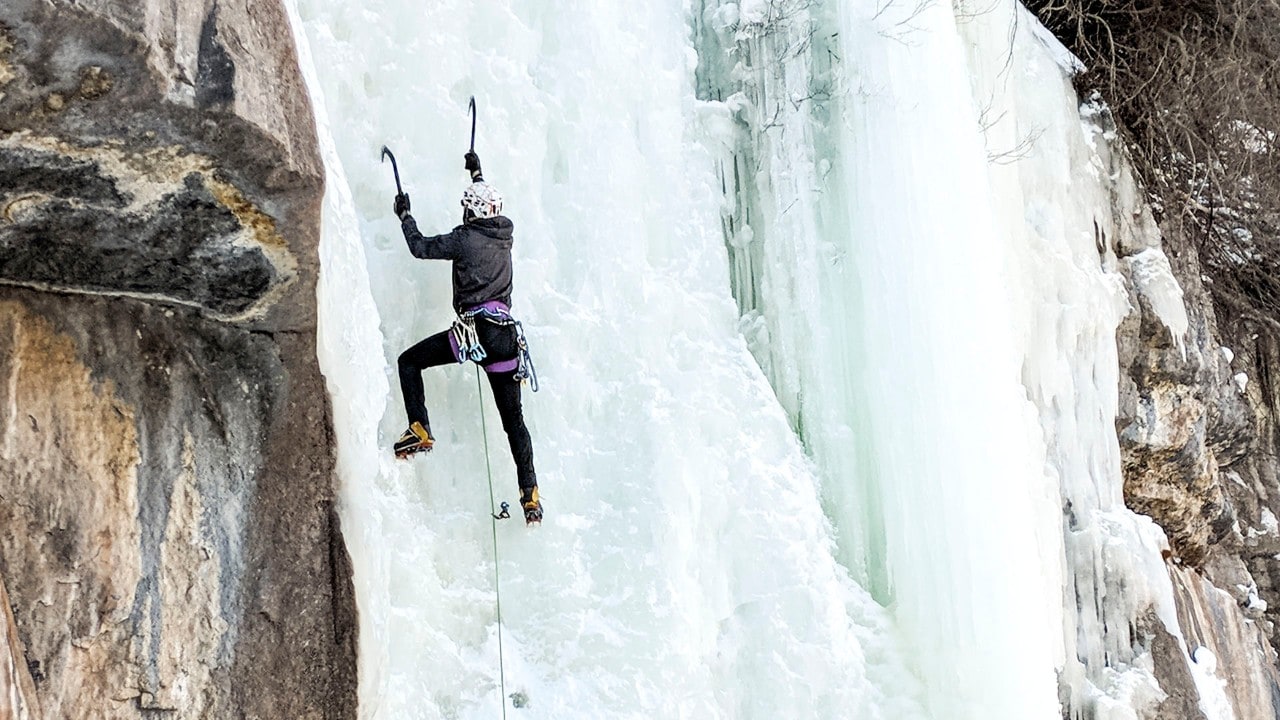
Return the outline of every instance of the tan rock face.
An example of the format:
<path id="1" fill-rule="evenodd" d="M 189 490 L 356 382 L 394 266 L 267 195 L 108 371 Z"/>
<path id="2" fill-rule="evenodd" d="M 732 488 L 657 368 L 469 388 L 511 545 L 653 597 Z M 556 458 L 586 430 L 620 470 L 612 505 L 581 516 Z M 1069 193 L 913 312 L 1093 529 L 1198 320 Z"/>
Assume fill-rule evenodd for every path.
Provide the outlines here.
<path id="1" fill-rule="evenodd" d="M 74 700 L 82 687 L 98 687 L 104 696 L 137 694 L 137 669 L 119 661 L 128 656 L 131 629 L 125 622 L 132 611 L 140 573 L 138 511 L 136 474 L 139 456 L 133 409 L 116 397 L 111 383 L 94 382 L 90 369 L 79 361 L 72 342 L 15 302 L 0 302 L 0 337 L 11 353 L 0 359 L 0 464 L 0 493 L 13 500 L 0 506 L 0 525 L 10 530 L 0 541 L 6 577 L 23 579 L 11 595 L 19 609 L 21 629 L 58 628 L 59 632 L 25 633 L 32 672 L 41 682 L 46 712 L 52 717 L 73 717 Z"/>
<path id="2" fill-rule="evenodd" d="M 0 692 L 0 716 L 60 718 L 347 718 L 355 715 L 355 618 L 346 553 L 333 509 L 333 454 L 327 398 L 315 354 L 315 290 L 322 182 L 312 116 L 279 0 L 199 0 L 193 3 L 97 0 L 6 0 L 0 3 L 0 530 L 0 577 L 10 594 L 9 675 L 0 672 Z"/>
<path id="3" fill-rule="evenodd" d="M 284 364 L 298 350 L 260 333 L 245 333 L 185 309 L 173 310 L 133 300 L 56 296 L 32 291 L 9 291 L 0 307 L 0 443 L 0 523 L 9 531 L 0 537 L 0 574 L 8 584 L 17 630 L 45 718 L 139 718 L 163 709 L 172 717 L 350 717 L 354 711 L 354 609 L 350 603 L 349 572 L 329 502 L 328 448 L 318 439 L 308 440 L 299 428 L 323 427 L 326 408 L 305 403 L 288 383 L 297 373 Z"/>
<path id="4" fill-rule="evenodd" d="M 314 303 L 307 295 L 315 273 L 316 212 L 322 181 L 309 102 L 296 62 L 285 12 L 278 0 L 180 3 L 138 3 L 9 0 L 0 7 L 0 219 L 0 283 L 60 291 L 105 293 L 189 305 L 230 321 L 253 321 L 259 328 L 298 330 L 314 326 Z"/>
<path id="5" fill-rule="evenodd" d="M 1158 518 L 1180 560 L 1199 565 L 1206 557 L 1213 532 L 1212 522 L 1223 514 L 1225 503 L 1217 475 L 1217 463 L 1205 439 L 1206 409 L 1194 387 L 1168 382 L 1162 382 L 1144 388 L 1139 413 L 1123 431 L 1127 449 L 1123 459 L 1126 502 L 1133 510 Z"/>
<path id="6" fill-rule="evenodd" d="M 4 720 L 32 720 L 42 716 L 31 677 L 26 664 L 24 651 L 10 607 L 10 601 L 2 580 L 0 580 L 0 717 Z"/>
<path id="7" fill-rule="evenodd" d="M 1201 647 L 1211 652 L 1216 675 L 1225 680 L 1223 689 L 1238 718 L 1265 720 L 1275 717 L 1273 694 L 1280 685 L 1280 671 L 1277 667 L 1277 657 L 1261 625 L 1245 617 L 1232 595 L 1215 586 L 1199 573 L 1184 569 L 1173 571 L 1174 587 L 1179 613 L 1179 620 L 1190 651 L 1203 662 L 1211 662 L 1200 652 Z"/>
<path id="8" fill-rule="evenodd" d="M 0 236 L 7 240 L 0 252 L 0 281 L 33 288 L 114 294 L 203 308 L 209 315 L 234 322 L 266 313 L 297 279 L 297 262 L 272 219 L 227 179 L 212 157 L 192 153 L 177 145 L 137 150 L 120 141 L 108 141 L 88 148 L 27 131 L 0 137 L 0 157 L 7 157 L 12 182 L 0 197 Z M 132 238 L 128 253 L 120 253 L 120 237 Z"/>
<path id="9" fill-rule="evenodd" d="M 1175 338 L 1148 299 L 1138 288 L 1131 295 L 1133 310 L 1117 331 L 1121 369 L 1120 412 L 1116 425 L 1123 453 L 1126 505 L 1153 518 L 1166 530 L 1176 561 L 1198 566 L 1204 562 L 1212 544 L 1219 541 L 1232 523 L 1231 512 L 1223 492 L 1219 466 L 1239 453 L 1249 434 L 1248 408 L 1231 388 L 1225 362 L 1212 335 L 1213 313 L 1197 282 L 1188 282 L 1189 275 L 1198 273 L 1193 256 L 1178 252 L 1177 242 L 1167 241 L 1164 249 L 1185 293 L 1189 327 L 1186 337 Z M 1148 244 L 1160 245 L 1161 235 L 1157 227 L 1149 226 Z M 1139 286 L 1127 258 L 1122 266 L 1135 286 Z M 1122 242 L 1120 252 L 1135 252 L 1141 248 Z"/>

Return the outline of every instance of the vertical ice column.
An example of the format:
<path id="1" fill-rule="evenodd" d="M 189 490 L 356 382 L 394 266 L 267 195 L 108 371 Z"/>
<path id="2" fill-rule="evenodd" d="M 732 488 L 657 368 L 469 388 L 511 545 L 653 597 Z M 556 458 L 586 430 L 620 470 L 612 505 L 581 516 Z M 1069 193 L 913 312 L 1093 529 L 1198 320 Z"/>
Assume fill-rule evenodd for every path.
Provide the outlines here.
<path id="1" fill-rule="evenodd" d="M 1037 417 L 1020 384 L 1020 349 L 1012 332 L 1006 269 L 1007 237 L 993 218 L 993 200 L 966 60 L 949 3 L 858 3 L 842 6 L 839 31 L 846 86 L 841 149 L 849 226 L 846 241 L 858 280 L 851 301 L 861 311 L 862 325 L 853 336 L 859 356 L 870 478 L 881 506 L 863 511 L 883 514 L 885 565 L 882 576 L 871 578 L 878 595 L 889 600 L 913 647 L 937 717 L 1022 720 L 1059 717 L 1054 667 L 1060 622 L 1060 596 L 1047 592 L 1038 575 L 1059 571 L 1059 546 L 1041 544 L 1035 523 L 1043 517 L 1044 457 Z"/>
<path id="2" fill-rule="evenodd" d="M 862 393 L 853 369 L 853 345 L 848 341 L 860 319 L 852 302 L 857 282 L 849 249 L 841 165 L 836 161 L 839 134 L 831 115 L 841 107 L 842 72 L 835 5 L 792 0 L 776 3 L 743 3 L 703 0 L 693 17 L 698 54 L 698 91 L 707 117 L 715 120 L 716 156 L 725 197 L 722 212 L 733 294 L 742 315 L 741 330 L 797 433 L 821 472 L 824 507 L 837 528 L 839 559 L 862 584 L 875 574 L 867 565 L 884 560 L 879 516 L 873 488 L 866 483 L 864 435 L 856 430 L 871 423 L 855 400 Z"/>
<path id="3" fill-rule="evenodd" d="M 981 110 L 970 96 L 971 79 L 953 17 L 928 3 L 878 4 L 864 12 L 808 3 L 707 3 L 694 18 L 700 41 L 699 90 L 724 132 L 720 155 L 732 280 L 749 342 L 822 475 L 824 504 L 839 537 L 838 558 L 904 619 L 931 690 L 931 709 L 940 716 L 979 712 L 992 697 L 1005 717 L 1052 716 L 1057 711 L 1053 672 L 1060 658 L 1060 514 L 1055 483 L 1042 469 L 1043 443 L 1019 383 L 1020 340 L 1013 332 L 1003 264 L 1012 238 L 990 216 L 999 202 L 985 182 L 989 168 L 979 135 Z M 1007 36 L 972 50 L 983 58 L 974 73 L 1007 56 Z M 1017 671 L 1035 678 L 1031 687 L 1006 671 L 1004 652 L 1035 659 Z M 869 130 L 852 134 L 837 113 Z M 993 693 L 981 682 L 1000 682 Z"/>
<path id="4" fill-rule="evenodd" d="M 1150 518 L 1133 513 L 1124 505 L 1120 450 L 1115 426 L 1120 378 L 1116 331 L 1132 308 L 1114 249 L 1125 233 L 1141 232 L 1143 208 L 1135 202 L 1135 181 L 1107 130 L 1098 123 L 1099 106 L 1080 106 L 1069 77 L 1081 65 L 1018 3 L 992 5 L 959 26 L 968 42 L 974 95 L 984 106 L 984 129 L 999 223 L 1013 240 L 1006 257 L 1017 272 L 1010 277 L 1014 329 L 1021 348 L 1023 382 L 1038 411 L 1046 449 L 1046 466 L 1060 495 L 1064 565 L 1060 578 L 1064 602 L 1061 694 L 1066 714 L 1103 720 L 1150 715 L 1164 698 L 1153 671 L 1152 634 L 1167 632 L 1186 654 L 1163 550 L 1168 548 L 1163 532 Z M 1156 263 L 1153 278 L 1162 312 L 1177 342 L 1187 326 L 1176 280 L 1158 265 L 1165 259 L 1159 249 L 1149 249 L 1142 259 Z M 1200 707 L 1208 718 L 1232 717 L 1219 681 L 1205 665 L 1184 659 L 1201 694 Z"/>

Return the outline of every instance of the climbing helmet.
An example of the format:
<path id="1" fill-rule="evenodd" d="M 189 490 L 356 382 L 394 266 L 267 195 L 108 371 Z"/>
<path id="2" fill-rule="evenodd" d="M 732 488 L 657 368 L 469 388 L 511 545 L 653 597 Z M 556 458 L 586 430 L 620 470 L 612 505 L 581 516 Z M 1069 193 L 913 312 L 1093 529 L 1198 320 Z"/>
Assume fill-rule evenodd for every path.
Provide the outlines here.
<path id="1" fill-rule="evenodd" d="M 484 182 L 475 182 L 468 186 L 464 191 L 461 202 L 463 207 L 470 210 L 478 218 L 490 218 L 501 214 L 503 201 L 499 192 L 492 186 Z"/>

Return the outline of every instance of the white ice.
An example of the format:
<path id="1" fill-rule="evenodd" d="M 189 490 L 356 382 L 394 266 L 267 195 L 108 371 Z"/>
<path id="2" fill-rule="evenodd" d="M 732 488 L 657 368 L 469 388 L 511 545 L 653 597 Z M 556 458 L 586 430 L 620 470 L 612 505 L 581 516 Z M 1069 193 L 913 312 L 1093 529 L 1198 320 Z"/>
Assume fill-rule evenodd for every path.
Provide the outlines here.
<path id="1" fill-rule="evenodd" d="M 446 230 L 458 221 L 468 96 L 475 93 L 479 109 L 477 148 L 517 227 L 515 313 L 525 322 L 544 389 L 525 400 L 548 521 L 534 532 L 511 520 L 498 525 L 506 689 L 530 698 L 522 717 L 920 717 L 917 682 L 908 668 L 888 616 L 835 560 L 829 523 L 819 504 L 817 475 L 738 331 L 719 223 L 719 190 L 693 94 L 687 16 L 680 3 L 443 3 L 300 1 L 297 6 L 299 37 L 310 49 L 309 81 L 331 145 L 322 255 L 322 363 L 333 392 L 343 478 L 343 522 L 355 563 L 359 607 L 362 715 L 371 718 L 496 717 L 501 702 L 488 491 L 480 411 L 485 412 L 497 499 L 515 500 L 514 472 L 486 389 L 479 399 L 471 365 L 428 371 L 425 385 L 438 445 L 432 455 L 397 465 L 386 450 L 405 423 L 392 371 L 398 352 L 450 322 L 448 267 L 410 260 L 391 210 L 392 173 L 377 161 L 382 142 L 394 150 L 420 226 Z"/>
<path id="2" fill-rule="evenodd" d="M 501 586 L 504 687 L 528 697 L 522 718 L 1059 719 L 1059 680 L 1074 709 L 1102 720 L 1128 718 L 1161 699 L 1150 662 L 1126 630 L 1150 610 L 1179 638 L 1159 527 L 1124 508 L 1115 428 L 1118 376 L 1114 329 L 1131 309 L 1113 249 L 1099 246 L 1094 222 L 1110 217 L 1112 169 L 1100 159 L 1105 133 L 1085 133 L 1069 77 L 1073 61 L 1016 3 L 599 2 L 295 0 L 292 9 L 328 172 L 322 245 L 320 358 L 334 405 L 346 539 L 353 556 L 359 613 L 362 718 L 494 718 L 501 706 L 495 588 Z M 544 391 L 524 397 L 548 520 L 537 530 L 500 522 L 494 568 L 483 427 L 487 427 L 495 500 L 515 500 L 514 474 L 491 402 L 469 366 L 433 369 L 424 376 L 438 447 L 431 456 L 396 464 L 387 449 L 405 424 L 394 369 L 398 352 L 450 323 L 448 266 L 411 260 L 389 207 L 395 187 L 377 149 L 391 146 L 422 229 L 445 231 L 458 221 L 471 94 L 480 108 L 476 147 L 515 224 L 516 311 L 531 340 Z M 1144 291 L 1177 338 L 1186 320 L 1165 261 L 1138 267 Z M 729 92 L 708 97 L 707 72 Z"/>

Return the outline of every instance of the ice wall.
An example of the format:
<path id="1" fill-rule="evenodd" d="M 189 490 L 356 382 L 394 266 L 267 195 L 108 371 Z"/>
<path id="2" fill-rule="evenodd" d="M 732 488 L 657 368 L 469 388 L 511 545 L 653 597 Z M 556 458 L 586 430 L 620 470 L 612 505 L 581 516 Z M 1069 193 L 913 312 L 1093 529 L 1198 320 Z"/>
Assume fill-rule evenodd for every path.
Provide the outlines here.
<path id="1" fill-rule="evenodd" d="M 497 498 L 514 500 L 514 476 L 495 418 L 470 366 L 436 369 L 425 378 L 439 449 L 410 463 L 393 463 L 386 449 L 404 424 L 392 368 L 401 349 L 449 323 L 447 266 L 410 261 L 389 208 L 394 185 L 376 153 L 383 142 L 396 150 L 420 226 L 445 230 L 456 222 L 471 93 L 481 107 L 477 147 L 517 226 L 515 307 L 532 341 L 545 391 L 525 398 L 548 519 L 536 532 L 507 521 L 498 527 L 507 691 L 528 696 L 524 717 L 1061 718 L 1063 710 L 1093 718 L 1133 717 L 1160 702 L 1149 652 L 1134 629 L 1150 613 L 1177 637 L 1159 529 L 1123 508 L 1115 430 L 1115 327 L 1129 308 L 1102 230 L 1112 213 L 1111 173 L 1097 129 L 1082 120 L 1068 77 L 1072 60 L 1013 2 L 672 2 L 607 6 L 592 2 L 364 3 L 298 0 L 295 15 L 327 158 L 321 355 L 334 399 L 345 516 L 361 608 L 361 713 L 368 718 L 494 717 L 500 703 L 492 553 L 480 412 L 487 412 Z"/>
<path id="2" fill-rule="evenodd" d="M 1153 622 L 1171 635 L 1184 656 L 1157 526 L 1125 509 L 1116 436 L 1116 326 L 1129 311 L 1127 289 L 1108 244 L 1141 210 L 1122 160 L 1117 159 L 1096 107 L 1080 108 L 1069 78 L 1080 64 L 1016 3 L 707 3 L 694 14 L 702 45 L 698 92 L 727 118 L 719 162 L 727 198 L 723 226 L 744 333 L 823 478 L 824 505 L 839 536 L 838 556 L 896 615 L 925 678 L 931 711 L 942 717 L 1056 717 L 1054 673 L 1060 672 L 1060 696 L 1072 717 L 1124 717 L 1157 711 L 1163 699 L 1152 665 Z M 1178 283 L 1164 270 L 1154 286 L 1176 341 L 1187 326 Z M 1220 681 L 1202 672 L 1197 678 L 1207 715 L 1215 718 Z M 1150 267 L 1168 267 L 1158 248 Z"/>
<path id="3" fill-rule="evenodd" d="M 1130 298 L 1145 294 L 1180 347 L 1188 326 L 1181 291 L 1156 238 L 1134 236 L 1155 227 L 1116 139 L 1106 107 L 1078 101 L 1068 77 L 1080 65 L 1022 7 L 1009 3 L 972 16 L 958 25 L 969 46 L 973 94 L 983 106 L 984 135 L 1000 232 L 1010 238 L 1004 255 L 1010 265 L 1009 298 L 1015 335 L 1019 338 L 1022 383 L 1037 412 L 1046 451 L 1045 469 L 1060 493 L 1064 556 L 1062 690 L 1065 708 L 1076 718 L 1172 717 L 1176 703 L 1163 704 L 1174 687 L 1161 688 L 1152 649 L 1155 636 L 1166 634 L 1188 669 L 1199 698 L 1178 701 L 1197 706 L 1208 719 L 1236 717 L 1210 664 L 1192 662 L 1178 622 L 1164 532 L 1149 518 L 1132 512 L 1124 505 L 1120 453 L 1115 431 L 1119 385 L 1116 330 L 1130 310 Z M 1130 244 L 1157 244 L 1141 254 L 1142 270 L 1134 273 L 1136 287 L 1127 287 L 1114 250 L 1123 235 Z"/>
<path id="4" fill-rule="evenodd" d="M 947 4 L 707 4 L 700 16 L 702 33 L 731 48 L 727 61 L 703 63 L 704 96 L 723 99 L 724 111 L 737 123 L 719 160 L 730 192 L 725 229 L 746 333 L 823 476 L 825 505 L 839 535 L 838 557 L 894 612 L 926 685 L 932 717 L 1058 717 L 1055 665 L 1061 645 L 1060 536 L 1056 486 L 1046 474 L 1037 416 L 1020 382 L 1020 347 L 1010 315 L 1006 259 L 1008 235 L 999 228 L 967 58 L 956 15 Z"/>
<path id="5" fill-rule="evenodd" d="M 814 471 L 739 332 L 720 229 L 720 187 L 707 145 L 714 131 L 694 100 L 689 18 L 680 3 L 641 3 L 613 7 L 591 2 L 347 3 L 306 0 L 296 5 L 299 36 L 306 43 L 330 175 L 325 212 L 322 361 L 332 387 L 344 490 L 344 524 L 353 553 L 361 617 L 361 698 L 364 716 L 382 718 L 495 717 L 499 709 L 494 584 L 480 407 L 487 411 L 497 499 L 515 500 L 514 475 L 485 389 L 481 403 L 471 366 L 428 372 L 427 393 L 439 442 L 432 456 L 397 465 L 386 450 L 404 424 L 398 393 L 388 381 L 398 351 L 450 322 L 447 266 L 410 261 L 391 211 L 391 169 L 377 162 L 382 142 L 394 148 L 421 227 L 445 230 L 457 222 L 467 136 L 466 99 L 474 92 L 481 112 L 477 148 L 517 227 L 515 306 L 533 345 L 544 390 L 525 402 L 548 520 L 534 532 L 513 521 L 498 525 L 507 690 L 527 695 L 523 717 L 841 717 L 921 718 L 918 688 L 887 615 L 837 562 Z"/>
<path id="6" fill-rule="evenodd" d="M 1044 449 L 1037 436 L 1036 418 L 1019 379 L 1022 346 L 1011 322 L 1009 238 L 1001 229 L 980 129 L 981 109 L 970 88 L 970 71 L 951 4 L 843 7 L 840 49 L 856 86 L 844 113 L 842 152 L 852 263 L 859 273 L 852 301 L 863 321 L 853 334 L 865 415 L 870 418 L 871 472 L 865 481 L 877 486 L 884 532 L 886 576 L 871 581 L 886 588 L 927 678 L 938 717 L 1052 717 L 1058 713 L 1053 671 L 1060 598 L 1054 578 L 1059 572 L 1056 501 L 1044 476 Z"/>

